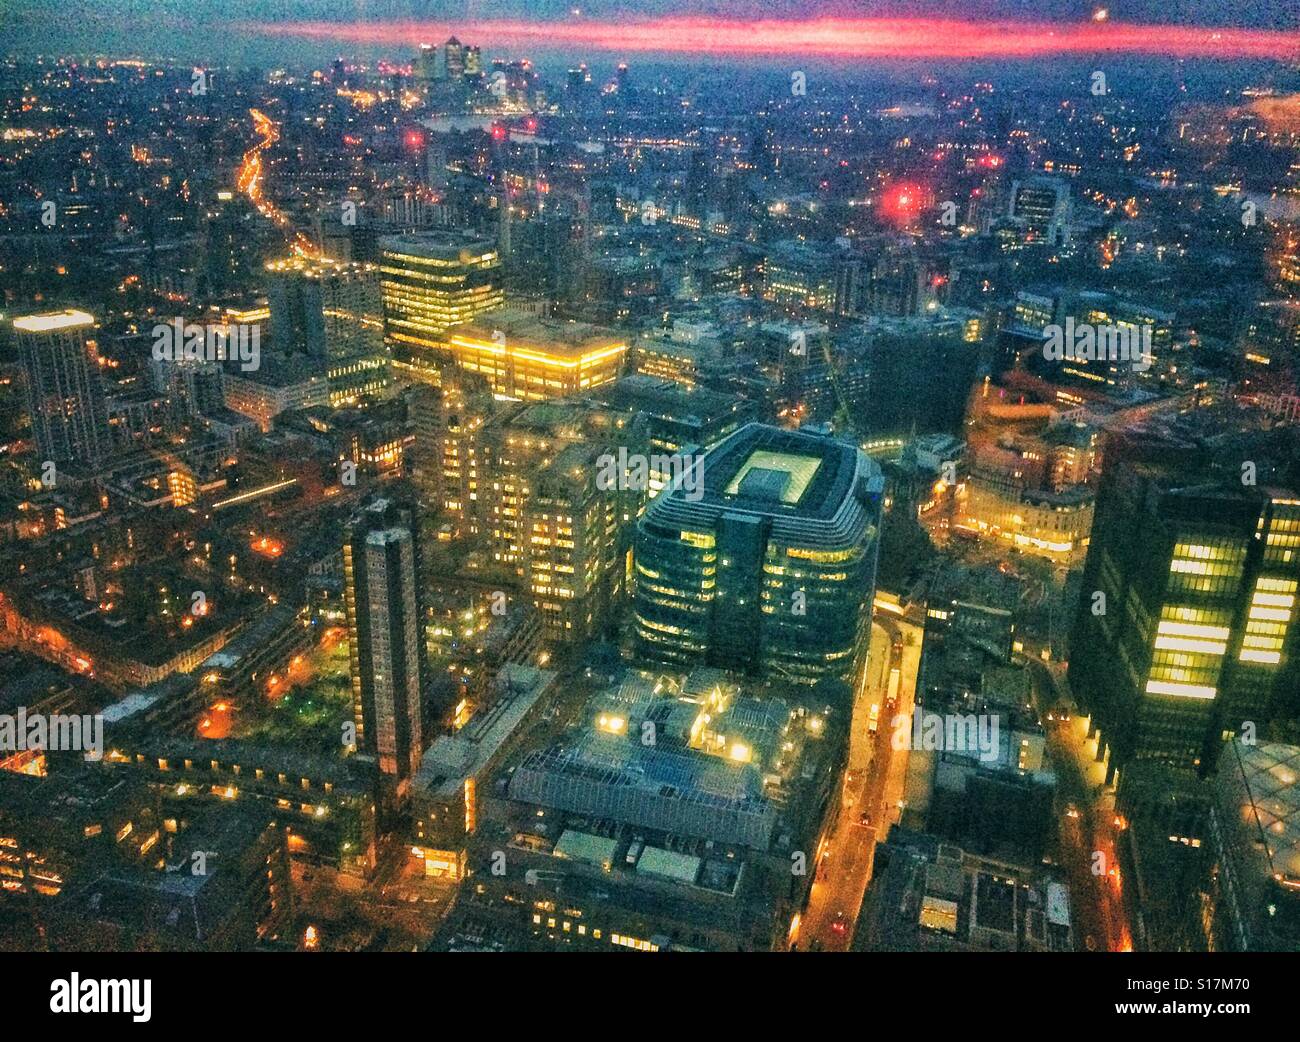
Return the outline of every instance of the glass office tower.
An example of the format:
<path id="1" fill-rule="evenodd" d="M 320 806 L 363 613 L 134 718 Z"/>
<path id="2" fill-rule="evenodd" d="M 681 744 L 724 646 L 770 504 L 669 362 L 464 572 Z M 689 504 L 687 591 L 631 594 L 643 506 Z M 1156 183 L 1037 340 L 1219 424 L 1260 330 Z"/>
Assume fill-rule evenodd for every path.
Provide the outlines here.
<path id="1" fill-rule="evenodd" d="M 866 655 L 877 560 L 883 480 L 879 467 L 855 446 L 817 435 L 751 423 L 730 435 L 700 459 L 698 476 L 682 475 L 653 501 L 639 522 L 635 541 L 636 631 L 641 652 L 650 659 L 687 666 L 702 662 L 750 673 L 809 684 L 828 677 L 852 683 Z"/>

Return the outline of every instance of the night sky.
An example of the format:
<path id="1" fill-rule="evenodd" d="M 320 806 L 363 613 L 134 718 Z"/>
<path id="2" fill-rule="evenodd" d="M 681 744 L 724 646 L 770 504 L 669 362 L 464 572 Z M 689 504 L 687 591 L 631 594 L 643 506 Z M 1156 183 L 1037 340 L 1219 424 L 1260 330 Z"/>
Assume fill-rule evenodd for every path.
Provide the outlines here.
<path id="1" fill-rule="evenodd" d="M 679 58 L 759 58 L 795 55 L 852 60 L 903 58 L 1012 60 L 1100 53 L 1229 58 L 1300 59 L 1300 5 L 1293 0 L 1255 0 L 1248 4 L 1225 4 L 1220 0 L 1127 0 L 1107 4 L 1109 21 L 1096 25 L 1090 16 L 1105 0 L 885 0 L 863 3 L 823 0 L 447 0 L 98 0 L 1 0 L 0 48 L 27 53 L 97 52 L 221 61 L 315 58 L 328 54 L 405 56 L 419 42 L 455 32 L 491 53 L 576 54 L 594 57 L 663 55 Z"/>
<path id="2" fill-rule="evenodd" d="M 739 19 L 756 17 L 794 19 L 817 17 L 861 18 L 938 17 L 965 20 L 1083 21 L 1089 16 L 1095 4 L 1069 0 L 882 0 L 846 3 L 841 0 L 558 0 L 260 0 L 101 0 L 92 4 L 63 0 L 8 0 L 3 6 L 14 14 L 64 12 L 79 17 L 123 17 L 168 14 L 193 21 L 286 20 L 376 21 L 380 20 L 479 21 L 499 19 L 569 20 L 572 7 L 580 6 L 586 19 L 617 21 L 660 15 L 697 14 Z M 1247 3 L 1225 3 L 1221 0 L 1123 0 L 1109 5 L 1112 17 L 1126 22 L 1300 28 L 1300 6 L 1292 0 L 1251 0 Z"/>

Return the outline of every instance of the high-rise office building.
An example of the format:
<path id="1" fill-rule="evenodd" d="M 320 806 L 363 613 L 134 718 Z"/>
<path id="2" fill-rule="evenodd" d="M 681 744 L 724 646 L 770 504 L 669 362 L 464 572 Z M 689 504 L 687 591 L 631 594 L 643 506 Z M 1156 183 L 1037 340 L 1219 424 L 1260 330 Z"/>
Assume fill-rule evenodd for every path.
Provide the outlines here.
<path id="1" fill-rule="evenodd" d="M 494 241 L 454 232 L 439 231 L 387 236 L 380 239 L 380 276 L 385 318 L 385 337 L 398 364 L 426 368 L 436 364 L 439 354 L 445 350 L 447 330 L 503 303 L 500 258 Z"/>
<path id="2" fill-rule="evenodd" d="M 437 371 L 440 378 L 438 384 L 416 383 L 408 393 L 408 405 L 414 436 L 412 451 L 412 479 L 421 496 L 421 503 L 436 510 L 440 522 L 439 539 L 451 539 L 471 534 L 478 529 L 484 426 L 492 415 L 493 399 L 484 382 L 450 364 Z"/>
<path id="3" fill-rule="evenodd" d="M 866 391 L 862 394 L 856 419 L 860 427 L 878 435 L 905 435 L 910 431 L 960 431 L 970 390 L 976 377 L 980 359 L 981 324 L 977 316 L 965 309 L 942 309 L 936 312 L 907 319 L 873 318 L 865 326 Z"/>
<path id="4" fill-rule="evenodd" d="M 1300 497 L 1293 491 L 1243 485 L 1237 480 L 1206 476 L 1200 453 L 1171 444 L 1138 445 L 1129 439 L 1113 439 L 1108 449 L 1071 646 L 1069 678 L 1073 693 L 1099 733 L 1098 758 L 1106 758 L 1108 779 L 1118 772 L 1123 797 L 1125 772 L 1153 777 L 1170 768 L 1185 776 L 1212 771 L 1224 737 L 1249 724 L 1259 733 L 1298 687 L 1296 604 L 1300 580 Z"/>
<path id="5" fill-rule="evenodd" d="M 1069 240 L 1072 208 L 1069 185 L 1055 178 L 1037 177 L 1011 183 L 1009 216 L 1023 224 L 1027 241 L 1044 242 L 1051 245 L 1065 245 Z"/>
<path id="6" fill-rule="evenodd" d="M 463 369 L 485 378 L 495 395 L 528 401 L 582 394 L 618 379 L 628 350 L 628 340 L 605 328 L 581 322 L 554 320 L 510 308 L 500 308 L 448 333 L 449 348 Z"/>
<path id="7" fill-rule="evenodd" d="M 867 313 L 873 315 L 901 318 L 923 314 L 934 299 L 932 288 L 928 284 L 926 267 L 921 258 L 910 251 L 887 249 L 881 253 L 869 270 L 860 272 L 856 309 L 847 313 Z"/>
<path id="8" fill-rule="evenodd" d="M 413 63 L 413 71 L 415 80 L 423 89 L 427 89 L 428 84 L 440 78 L 445 78 L 445 64 L 441 48 L 433 44 L 422 43 Z"/>
<path id="9" fill-rule="evenodd" d="M 678 480 L 653 500 L 638 523 L 635 542 L 635 628 L 642 653 L 655 660 L 687 665 L 701 662 L 809 684 L 828 677 L 852 682 L 864 662 L 877 565 L 883 477 L 877 464 L 852 445 L 816 435 L 749 423 L 705 454 L 694 479 Z"/>
<path id="10" fill-rule="evenodd" d="M 1176 336 L 1177 314 L 1143 299 L 1092 290 L 1076 291 L 1057 288 L 1047 293 L 1020 291 L 1016 295 L 1011 326 L 1016 333 L 1033 341 L 1025 360 L 1027 369 L 1049 381 L 1089 388 L 1099 392 L 1122 392 L 1146 382 L 1182 383 L 1181 344 Z M 1047 352 L 1043 346 L 1053 327 L 1066 336 L 1065 354 Z"/>
<path id="11" fill-rule="evenodd" d="M 464 75 L 464 62 L 465 46 L 453 35 L 443 46 L 447 78 L 457 79 Z"/>
<path id="12" fill-rule="evenodd" d="M 107 456 L 110 450 L 107 407 L 95 341 L 90 338 L 96 320 L 87 312 L 68 310 L 14 318 L 19 358 L 25 373 L 29 414 L 38 450 L 44 460 L 95 464 Z"/>
<path id="13" fill-rule="evenodd" d="M 480 77 L 482 73 L 482 60 L 481 49 L 474 45 L 468 45 L 464 47 L 463 58 L 463 77 L 472 78 Z"/>
<path id="14" fill-rule="evenodd" d="M 389 359 L 383 336 L 383 314 L 377 269 L 374 265 L 295 257 L 267 264 L 271 338 L 276 350 L 304 352 L 325 367 L 331 405 L 353 404 L 363 396 L 381 394 L 389 383 Z"/>
<path id="15" fill-rule="evenodd" d="M 418 515 L 411 504 L 393 498 L 377 498 L 358 512 L 349 524 L 343 544 L 345 598 L 357 749 L 375 760 L 389 795 L 401 801 L 406 795 L 413 775 L 418 771 L 423 750 L 423 697 L 427 686 L 428 665 L 420 580 Z"/>
<path id="16" fill-rule="evenodd" d="M 481 70 L 481 55 L 478 47 L 464 45 L 454 35 L 441 45 L 421 44 L 413 65 L 415 80 L 425 89 L 431 84 L 451 80 L 457 80 L 467 74 L 474 74 Z"/>
<path id="17" fill-rule="evenodd" d="M 548 402 L 514 407 L 491 420 L 482 430 L 477 512 L 493 565 L 515 574 L 529 591 L 550 642 L 574 642 L 592 637 L 604 609 L 621 595 L 631 527 L 646 489 L 603 488 L 599 482 L 601 455 L 615 455 L 621 445 L 630 453 L 643 453 L 647 443 L 641 421 L 591 403 Z"/>

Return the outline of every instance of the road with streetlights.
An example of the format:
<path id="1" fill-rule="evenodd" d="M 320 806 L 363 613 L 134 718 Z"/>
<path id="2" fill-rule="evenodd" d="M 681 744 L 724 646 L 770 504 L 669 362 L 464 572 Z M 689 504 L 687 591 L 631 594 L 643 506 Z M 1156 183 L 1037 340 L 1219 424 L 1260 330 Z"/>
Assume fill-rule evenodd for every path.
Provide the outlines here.
<path id="1" fill-rule="evenodd" d="M 848 950 L 872 869 L 876 845 L 900 815 L 908 756 L 907 749 L 893 749 L 894 717 L 912 714 L 921 650 L 921 625 L 886 610 L 876 610 L 867 662 L 855 699 L 849 758 L 837 817 L 826 832 L 815 855 L 815 875 L 808 904 L 791 936 L 791 947 L 800 950 Z M 897 701 L 891 708 L 887 701 L 890 672 L 899 670 Z M 872 705 L 879 706 L 879 722 L 875 733 L 869 727 Z"/>
<path id="2" fill-rule="evenodd" d="M 1059 832 L 1059 859 L 1070 875 L 1074 927 L 1079 944 L 1099 950 L 1131 951 L 1134 946 L 1123 894 L 1123 875 L 1116 841 L 1124 820 L 1115 812 L 1104 783 L 1104 767 L 1095 761 L 1096 741 L 1087 739 L 1087 724 L 1064 705 L 1049 667 L 1035 658 L 1025 658 L 1035 705 L 1046 731 L 1049 757 L 1056 771 L 1061 825 Z"/>

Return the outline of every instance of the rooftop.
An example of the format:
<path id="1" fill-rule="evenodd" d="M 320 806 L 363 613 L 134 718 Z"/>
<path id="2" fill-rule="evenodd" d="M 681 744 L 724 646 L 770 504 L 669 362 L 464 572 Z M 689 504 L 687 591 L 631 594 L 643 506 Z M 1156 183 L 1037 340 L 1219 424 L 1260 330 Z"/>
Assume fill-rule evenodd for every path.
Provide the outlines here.
<path id="1" fill-rule="evenodd" d="M 452 342 L 499 345 L 501 352 L 527 356 L 531 352 L 547 357 L 560 356 L 571 358 L 582 356 L 587 361 L 593 353 L 610 354 L 627 351 L 626 340 L 612 331 L 588 323 L 544 317 L 506 307 L 487 312 L 471 322 L 456 328 L 449 334 Z"/>
<path id="2" fill-rule="evenodd" d="M 15 318 L 13 322 L 14 328 L 21 331 L 40 333 L 84 326 L 93 326 L 94 322 L 93 316 L 83 311 L 72 309 L 62 311 L 38 314 Z"/>
<path id="3" fill-rule="evenodd" d="M 789 505 L 797 505 L 823 463 L 820 456 L 760 450 L 754 450 L 725 489 L 727 494 L 755 494 L 765 498 L 776 498 Z"/>
<path id="4" fill-rule="evenodd" d="M 876 513 L 871 499 L 882 494 L 883 484 L 878 466 L 853 445 L 826 436 L 750 423 L 729 435 L 703 455 L 703 496 L 688 500 L 682 487 L 671 487 L 653 501 L 642 520 L 666 528 L 691 529 L 714 524 L 721 513 L 771 518 L 777 538 L 811 539 L 829 545 L 856 541 Z M 768 471 L 750 480 L 752 473 Z"/>
<path id="5" fill-rule="evenodd" d="M 420 769 L 413 783 L 416 790 L 447 799 L 492 762 L 536 704 L 550 688 L 556 673 L 513 663 L 507 663 L 501 670 L 498 681 L 507 691 L 485 713 L 475 715 L 461 732 L 439 736 L 423 757 Z"/>
<path id="6" fill-rule="evenodd" d="M 1240 823 L 1258 836 L 1264 845 L 1274 876 L 1292 884 L 1300 882 L 1300 783 L 1300 746 L 1266 742 L 1251 746 L 1238 741 L 1231 744 L 1236 753 L 1235 764 L 1241 779 Z"/>
<path id="7" fill-rule="evenodd" d="M 497 249 L 495 241 L 491 239 L 452 231 L 424 231 L 380 237 L 379 247 L 384 253 L 436 260 L 466 263 L 496 255 Z"/>

